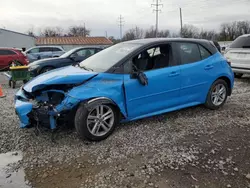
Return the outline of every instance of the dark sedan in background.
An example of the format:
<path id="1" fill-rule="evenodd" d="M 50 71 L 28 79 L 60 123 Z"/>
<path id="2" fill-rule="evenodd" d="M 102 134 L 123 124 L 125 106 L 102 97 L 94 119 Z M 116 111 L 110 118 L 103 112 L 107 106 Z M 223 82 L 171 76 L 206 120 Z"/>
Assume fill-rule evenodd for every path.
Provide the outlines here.
<path id="1" fill-rule="evenodd" d="M 71 50 L 67 52 L 61 56 L 56 58 L 43 59 L 43 60 L 36 61 L 30 64 L 29 67 L 29 72 L 30 70 L 32 76 L 34 77 L 38 75 L 54 69 L 63 67 L 76 64 L 99 52 L 100 51 L 104 49 L 100 47 L 79 47 L 81 48 L 76 48 Z"/>

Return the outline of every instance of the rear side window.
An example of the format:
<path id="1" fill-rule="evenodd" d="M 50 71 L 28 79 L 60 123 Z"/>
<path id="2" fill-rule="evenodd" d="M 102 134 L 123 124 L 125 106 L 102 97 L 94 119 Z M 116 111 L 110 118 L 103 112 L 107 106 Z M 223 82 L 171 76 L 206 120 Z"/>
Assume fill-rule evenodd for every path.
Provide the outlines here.
<path id="1" fill-rule="evenodd" d="M 247 36 L 241 36 L 234 40 L 230 46 L 230 48 L 250 48 L 250 36 L 246 37 Z"/>
<path id="2" fill-rule="evenodd" d="M 16 55 L 16 53 L 10 50 L 0 50 L 0 55 Z"/>
<path id="3" fill-rule="evenodd" d="M 181 64 L 187 64 L 196 62 L 201 60 L 201 57 L 200 50 L 197 44 L 193 43 L 177 43 L 177 48 L 180 54 L 181 62 Z"/>
<path id="4" fill-rule="evenodd" d="M 203 60 L 211 56 L 211 54 L 208 50 L 203 47 L 204 46 L 199 45 L 199 48 L 202 60 Z"/>
<path id="5" fill-rule="evenodd" d="M 49 47 L 43 47 L 39 49 L 39 52 L 52 52 L 53 48 Z"/>
<path id="6" fill-rule="evenodd" d="M 52 48 L 53 52 L 57 52 L 62 51 L 60 48 Z"/>

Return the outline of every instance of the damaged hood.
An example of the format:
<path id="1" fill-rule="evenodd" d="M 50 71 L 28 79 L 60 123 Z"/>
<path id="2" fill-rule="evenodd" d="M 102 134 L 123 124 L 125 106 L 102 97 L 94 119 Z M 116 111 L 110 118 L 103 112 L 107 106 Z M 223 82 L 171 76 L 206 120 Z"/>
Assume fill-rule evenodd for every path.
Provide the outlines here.
<path id="1" fill-rule="evenodd" d="M 94 72 L 87 71 L 78 67 L 70 66 L 62 68 L 53 70 L 38 76 L 34 78 L 26 84 L 24 85 L 23 89 L 28 92 L 33 92 L 42 89 L 47 86 L 52 85 L 58 85 L 73 84 L 77 84 L 81 83 L 98 75 L 98 73 Z"/>

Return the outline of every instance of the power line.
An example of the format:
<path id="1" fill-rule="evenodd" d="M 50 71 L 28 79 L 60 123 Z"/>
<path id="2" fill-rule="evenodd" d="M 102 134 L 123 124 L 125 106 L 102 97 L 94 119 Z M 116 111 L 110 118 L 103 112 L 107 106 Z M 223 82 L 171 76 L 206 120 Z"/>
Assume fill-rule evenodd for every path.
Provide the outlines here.
<path id="1" fill-rule="evenodd" d="M 151 7 L 155 7 L 156 8 L 152 10 L 156 13 L 156 21 L 155 28 L 156 26 L 155 36 L 157 39 L 158 29 L 158 23 L 159 19 L 158 21 L 159 13 L 160 11 L 161 13 L 161 9 L 159 9 L 159 7 L 163 7 L 163 4 L 159 4 L 159 0 L 156 0 L 156 3 L 155 4 L 151 4 Z"/>
<path id="2" fill-rule="evenodd" d="M 119 16 L 119 20 L 120 34 L 120 39 L 122 40 L 123 33 L 122 32 L 124 24 L 124 17 L 123 19 L 122 15 Z"/>

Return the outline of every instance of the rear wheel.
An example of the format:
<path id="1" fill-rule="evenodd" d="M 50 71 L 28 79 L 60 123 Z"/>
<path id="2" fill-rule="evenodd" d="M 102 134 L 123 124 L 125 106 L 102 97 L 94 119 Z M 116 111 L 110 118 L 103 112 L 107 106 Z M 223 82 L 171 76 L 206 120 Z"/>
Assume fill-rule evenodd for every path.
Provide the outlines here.
<path id="1" fill-rule="evenodd" d="M 234 73 L 234 77 L 236 78 L 240 78 L 244 75 L 241 73 Z"/>
<path id="2" fill-rule="evenodd" d="M 80 106 L 77 111 L 75 117 L 75 127 L 78 134 L 82 139 L 85 139 L 93 141 L 100 141 L 107 138 L 114 131 L 115 127 L 118 123 L 118 113 L 116 109 L 113 105 L 107 104 L 99 104 L 97 103 L 92 106 L 87 108 L 84 104 L 80 105 Z"/>
<path id="3" fill-rule="evenodd" d="M 223 106 L 227 99 L 229 90 L 227 83 L 224 80 L 220 79 L 218 80 L 216 80 L 211 87 L 207 96 L 206 102 L 205 105 L 208 108 L 214 110 L 220 108 L 222 106 Z"/>

